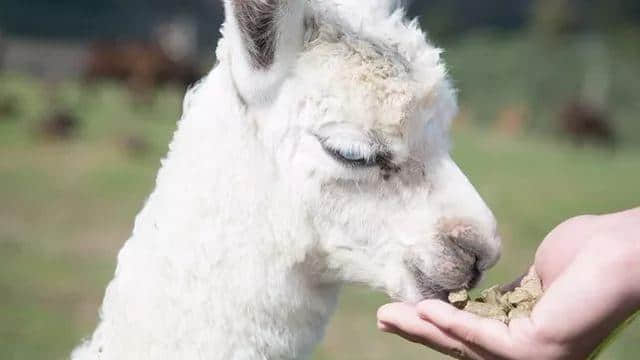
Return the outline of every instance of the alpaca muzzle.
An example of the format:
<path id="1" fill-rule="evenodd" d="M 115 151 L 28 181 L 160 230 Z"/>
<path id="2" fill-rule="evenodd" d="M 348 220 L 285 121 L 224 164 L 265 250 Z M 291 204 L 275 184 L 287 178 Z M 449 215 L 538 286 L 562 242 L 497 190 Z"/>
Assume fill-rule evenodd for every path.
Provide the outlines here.
<path id="1" fill-rule="evenodd" d="M 490 238 L 483 235 L 476 226 L 470 225 L 470 222 L 452 221 L 445 221 L 441 223 L 440 230 L 431 245 L 412 246 L 406 255 L 404 262 L 413 277 L 418 292 L 423 299 L 434 298 L 445 299 L 449 292 L 462 289 L 470 289 L 476 286 L 482 277 L 483 272 L 496 263 L 499 255 L 494 249 L 499 238 Z"/>

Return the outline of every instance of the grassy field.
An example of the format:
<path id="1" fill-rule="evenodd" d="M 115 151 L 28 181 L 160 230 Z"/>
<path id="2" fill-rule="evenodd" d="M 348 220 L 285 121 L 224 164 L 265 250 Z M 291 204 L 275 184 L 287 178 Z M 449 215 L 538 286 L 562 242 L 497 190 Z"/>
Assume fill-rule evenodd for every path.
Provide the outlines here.
<path id="1" fill-rule="evenodd" d="M 525 129 L 544 134 L 553 134 L 559 130 L 560 114 L 569 102 L 579 99 L 589 98 L 602 106 L 617 135 L 618 140 L 628 146 L 640 147 L 640 121 L 636 120 L 640 109 L 640 82 L 630 80 L 640 77 L 639 55 L 640 51 L 639 30 L 629 30 L 600 36 L 592 35 L 559 37 L 549 42 L 524 33 L 504 34 L 478 32 L 441 45 L 446 49 L 444 55 L 456 86 L 460 91 L 460 98 L 463 111 L 472 121 L 492 126 L 505 110 L 515 108 L 521 110 Z"/>
<path id="2" fill-rule="evenodd" d="M 132 103 L 126 91 L 109 84 L 87 92 L 73 84 L 60 84 L 54 89 L 19 77 L 5 76 L 0 79 L 0 98 L 9 94 L 14 97 L 18 110 L 12 115 L 0 115 L 0 360 L 63 359 L 80 339 L 93 329 L 104 288 L 113 273 L 117 250 L 128 237 L 134 217 L 152 188 L 155 174 L 179 115 L 180 97 L 177 91 L 166 90 L 159 93 L 153 106 Z M 496 213 L 505 242 L 503 260 L 487 277 L 485 284 L 508 281 L 523 271 L 531 261 L 536 245 L 553 226 L 566 218 L 577 214 L 606 212 L 640 205 L 640 151 L 632 147 L 611 153 L 588 148 L 575 149 L 546 138 L 507 138 L 470 126 L 456 130 L 454 156 Z M 348 287 L 344 293 L 338 313 L 331 323 L 326 339 L 316 354 L 315 360 L 342 359 L 439 359 L 438 355 L 375 330 L 375 311 L 387 298 L 360 288 Z M 53 102 L 70 108 L 81 122 L 77 133 L 71 140 L 57 141 L 44 138 L 36 131 L 39 122 Z M 635 324 L 604 354 L 603 359 L 635 359 L 640 351 L 640 324 Z M 130 138 L 138 139 L 146 150 L 133 153 L 127 143 Z"/>

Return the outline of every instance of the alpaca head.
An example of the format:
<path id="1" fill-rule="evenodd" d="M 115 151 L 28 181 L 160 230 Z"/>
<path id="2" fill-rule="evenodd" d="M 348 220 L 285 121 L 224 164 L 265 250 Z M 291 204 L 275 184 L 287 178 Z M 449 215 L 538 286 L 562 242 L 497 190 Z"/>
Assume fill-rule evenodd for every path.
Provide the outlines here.
<path id="1" fill-rule="evenodd" d="M 341 7 L 330 1 L 226 0 L 225 38 L 218 51 L 219 59 L 229 65 L 233 87 L 246 110 L 246 119 L 264 146 L 266 155 L 273 163 L 280 180 L 276 186 L 288 195 L 277 206 L 290 207 L 306 219 L 303 231 L 313 235 L 313 246 L 306 258 L 319 282 L 361 282 L 385 291 L 395 298 L 411 301 L 442 296 L 449 291 L 473 286 L 483 272 L 498 260 L 500 244 L 493 215 L 467 179 L 449 156 L 448 141 L 449 124 L 456 111 L 455 95 L 449 84 L 438 50 L 429 45 L 414 23 L 406 24 L 400 12 L 368 19 L 363 15 L 355 26 L 346 7 Z M 291 240 L 304 236 L 292 230 Z"/>

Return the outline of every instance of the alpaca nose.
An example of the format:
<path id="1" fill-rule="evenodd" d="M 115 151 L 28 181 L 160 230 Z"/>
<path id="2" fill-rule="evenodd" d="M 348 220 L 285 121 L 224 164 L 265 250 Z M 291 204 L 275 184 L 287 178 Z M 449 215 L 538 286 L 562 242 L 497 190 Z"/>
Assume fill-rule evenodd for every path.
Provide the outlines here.
<path id="1" fill-rule="evenodd" d="M 445 222 L 443 231 L 449 241 L 467 253 L 475 258 L 474 270 L 480 275 L 497 263 L 500 257 L 501 249 L 501 239 L 499 235 L 494 232 L 490 235 L 486 235 L 476 226 L 470 225 L 472 222 Z"/>

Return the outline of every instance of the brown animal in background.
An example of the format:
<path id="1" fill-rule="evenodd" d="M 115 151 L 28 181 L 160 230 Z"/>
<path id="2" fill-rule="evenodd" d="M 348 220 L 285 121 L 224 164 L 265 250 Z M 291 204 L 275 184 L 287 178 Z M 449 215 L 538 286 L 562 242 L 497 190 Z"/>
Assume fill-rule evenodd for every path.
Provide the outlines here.
<path id="1" fill-rule="evenodd" d="M 179 62 L 172 60 L 157 43 L 133 41 L 121 42 L 112 42 L 97 42 L 90 46 L 86 62 L 84 78 L 87 83 L 92 83 L 98 80 L 114 80 L 124 82 L 133 90 L 137 92 L 148 93 L 160 85 L 173 84 L 186 87 L 192 84 L 200 78 L 202 74 L 192 61 L 184 60 Z"/>
<path id="2" fill-rule="evenodd" d="M 151 146 L 147 140 L 143 137 L 139 135 L 128 135 L 121 142 L 123 150 L 131 157 L 140 157 L 144 155 L 150 151 Z"/>
<path id="3" fill-rule="evenodd" d="M 43 119 L 40 124 L 39 129 L 40 134 L 51 139 L 70 139 L 76 132 L 80 123 L 77 117 L 67 110 L 55 110 Z"/>
<path id="4" fill-rule="evenodd" d="M 453 126 L 455 130 L 460 130 L 468 128 L 473 119 L 473 115 L 470 110 L 466 107 L 461 106 L 457 115 L 454 119 L 453 122 Z"/>
<path id="5" fill-rule="evenodd" d="M 14 119 L 20 112 L 20 101 L 18 97 L 14 95 L 0 95 L 0 122 Z"/>
<path id="6" fill-rule="evenodd" d="M 582 101 L 572 101 L 561 113 L 560 120 L 563 133 L 573 139 L 574 143 L 578 145 L 582 145 L 589 142 L 607 146 L 612 148 L 616 146 L 616 136 L 611 122 L 604 111 L 593 105 Z"/>
<path id="7" fill-rule="evenodd" d="M 512 104 L 505 107 L 499 111 L 498 116 L 494 125 L 494 130 L 499 134 L 511 137 L 521 136 L 525 132 L 529 117 L 529 107 L 523 104 Z"/>

